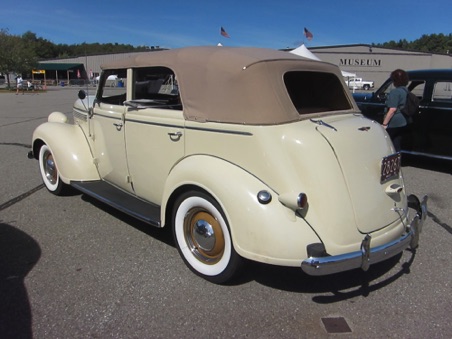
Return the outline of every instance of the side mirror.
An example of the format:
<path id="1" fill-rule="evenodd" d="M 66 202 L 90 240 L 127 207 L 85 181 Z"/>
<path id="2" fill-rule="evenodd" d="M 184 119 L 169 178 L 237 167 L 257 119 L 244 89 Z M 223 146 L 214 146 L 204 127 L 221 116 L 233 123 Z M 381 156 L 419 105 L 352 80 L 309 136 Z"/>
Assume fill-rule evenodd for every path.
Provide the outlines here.
<path id="1" fill-rule="evenodd" d="M 377 98 L 382 101 L 386 100 L 386 93 L 384 92 L 379 93 L 377 94 Z"/>
<path id="2" fill-rule="evenodd" d="M 86 98 L 86 92 L 84 90 L 80 90 L 78 93 L 78 98 L 82 100 Z"/>

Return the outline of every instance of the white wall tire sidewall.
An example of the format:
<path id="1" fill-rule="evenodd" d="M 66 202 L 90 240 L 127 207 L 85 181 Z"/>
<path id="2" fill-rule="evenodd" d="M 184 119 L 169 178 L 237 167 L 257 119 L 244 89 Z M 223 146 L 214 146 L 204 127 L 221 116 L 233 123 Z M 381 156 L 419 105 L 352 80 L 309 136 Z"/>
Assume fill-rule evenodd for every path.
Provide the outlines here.
<path id="1" fill-rule="evenodd" d="M 43 159 L 45 152 L 49 152 L 53 154 L 50 149 L 47 145 L 43 145 L 40 149 L 39 156 L 39 163 L 41 175 L 44 183 L 49 191 L 53 192 L 57 191 L 58 188 L 60 183 L 60 179 L 59 175 L 57 175 L 57 179 L 54 185 L 48 179 L 45 174 L 45 170 L 43 164 Z"/>
<path id="2" fill-rule="evenodd" d="M 215 276 L 220 274 L 225 271 L 230 262 L 232 245 L 229 230 L 225 221 L 222 215 L 215 206 L 208 201 L 198 196 L 193 196 L 184 200 L 179 206 L 176 213 L 174 223 L 175 221 L 175 234 L 178 245 L 183 256 L 190 266 L 198 272 L 206 276 Z M 211 265 L 204 264 L 195 257 L 188 246 L 185 239 L 183 226 L 184 224 L 184 218 L 188 211 L 194 207 L 202 207 L 209 211 L 219 222 L 224 235 L 225 245 L 223 256 L 220 261 L 215 264 Z"/>

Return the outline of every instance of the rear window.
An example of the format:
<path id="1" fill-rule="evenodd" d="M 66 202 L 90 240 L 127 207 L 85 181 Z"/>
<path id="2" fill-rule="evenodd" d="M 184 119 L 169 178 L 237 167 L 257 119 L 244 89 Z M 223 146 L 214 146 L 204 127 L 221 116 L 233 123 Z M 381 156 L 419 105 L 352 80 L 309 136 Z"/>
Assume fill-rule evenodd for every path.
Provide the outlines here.
<path id="1" fill-rule="evenodd" d="M 444 101 L 451 102 L 452 100 L 452 81 L 440 81 L 435 83 L 433 92 L 432 96 L 432 100 L 435 101 Z"/>
<path id="2" fill-rule="evenodd" d="M 299 114 L 305 114 L 325 112 L 329 111 L 348 110 L 353 109 L 351 104 L 340 80 L 335 74 L 329 73 L 301 71 L 288 72 L 284 76 L 284 82 L 291 100 Z"/>

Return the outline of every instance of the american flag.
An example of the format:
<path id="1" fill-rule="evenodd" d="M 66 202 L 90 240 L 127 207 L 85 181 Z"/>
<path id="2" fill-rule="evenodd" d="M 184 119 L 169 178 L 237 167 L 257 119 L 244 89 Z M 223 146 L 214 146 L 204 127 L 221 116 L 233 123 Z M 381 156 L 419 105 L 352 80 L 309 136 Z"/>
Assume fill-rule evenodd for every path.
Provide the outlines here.
<path id="1" fill-rule="evenodd" d="M 220 32 L 221 35 L 226 38 L 230 38 L 229 34 L 227 33 L 223 27 L 221 27 Z"/>
<path id="2" fill-rule="evenodd" d="M 305 36 L 309 41 L 312 40 L 313 36 L 313 35 L 305 26 L 304 30 L 304 34 Z"/>

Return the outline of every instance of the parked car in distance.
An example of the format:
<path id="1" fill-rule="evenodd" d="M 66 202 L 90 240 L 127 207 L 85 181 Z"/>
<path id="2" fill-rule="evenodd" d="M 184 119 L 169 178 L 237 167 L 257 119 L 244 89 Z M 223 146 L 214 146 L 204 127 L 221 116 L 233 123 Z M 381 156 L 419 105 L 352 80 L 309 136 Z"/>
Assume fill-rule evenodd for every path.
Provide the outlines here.
<path id="1" fill-rule="evenodd" d="M 362 116 L 343 80 L 338 67 L 327 63 L 304 59 L 286 52 L 255 48 L 195 47 L 148 53 L 104 65 L 96 96 L 88 96 L 81 90 L 73 109 L 74 123 L 69 123 L 66 115 L 60 112 L 51 113 L 46 122 L 35 129 L 29 158 L 38 159 L 43 182 L 51 193 L 60 194 L 70 185 L 80 191 L 154 226 L 172 228 L 177 249 L 188 267 L 198 275 L 214 283 L 223 283 L 237 277 L 244 262 L 243 258 L 269 264 L 298 267 L 309 275 L 325 275 L 358 268 L 367 270 L 370 265 L 397 255 L 407 247 L 416 248 L 421 228 L 427 212 L 427 196 L 422 199 L 407 194 L 400 168 L 400 154 L 396 153 L 383 128 Z M 109 87 L 106 83 L 112 73 L 125 81 L 123 87 Z"/>
<path id="2" fill-rule="evenodd" d="M 403 138 L 402 147 L 402 152 L 415 155 L 443 159 L 452 160 L 452 69 L 430 69 L 426 70 L 418 70 L 408 71 L 409 79 L 408 89 L 420 98 L 419 114 L 413 117 L 412 124 L 409 125 Z M 375 93 L 370 94 L 358 93 L 354 93 L 353 96 L 363 115 L 380 123 L 383 121 L 384 115 L 385 103 L 387 95 L 393 87 L 392 82 L 389 78 Z"/>
<path id="3" fill-rule="evenodd" d="M 374 88 L 374 82 L 372 81 L 366 81 L 361 78 L 346 78 L 345 81 L 349 88 L 352 89 L 357 89 L 368 90 L 372 88 Z"/>

